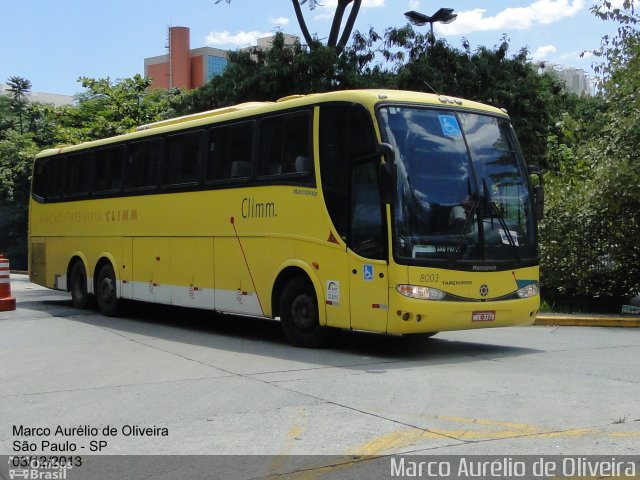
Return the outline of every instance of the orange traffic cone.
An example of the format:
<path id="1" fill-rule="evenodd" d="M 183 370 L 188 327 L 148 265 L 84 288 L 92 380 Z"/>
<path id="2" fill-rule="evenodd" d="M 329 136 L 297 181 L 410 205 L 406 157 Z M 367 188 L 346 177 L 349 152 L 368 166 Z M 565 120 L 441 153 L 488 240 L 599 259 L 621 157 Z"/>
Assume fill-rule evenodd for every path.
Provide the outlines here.
<path id="1" fill-rule="evenodd" d="M 11 296 L 10 275 L 9 260 L 7 259 L 0 252 L 0 311 L 11 311 L 16 309 L 16 299 Z"/>

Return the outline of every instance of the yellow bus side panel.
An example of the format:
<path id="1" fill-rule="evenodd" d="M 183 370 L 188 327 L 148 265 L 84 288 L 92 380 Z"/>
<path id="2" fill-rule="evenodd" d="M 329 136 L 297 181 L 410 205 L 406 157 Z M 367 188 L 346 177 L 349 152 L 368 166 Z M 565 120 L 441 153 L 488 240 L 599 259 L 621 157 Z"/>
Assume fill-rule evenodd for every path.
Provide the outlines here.
<path id="1" fill-rule="evenodd" d="M 210 309 L 214 308 L 214 238 L 190 238 L 176 237 L 171 239 L 171 280 L 173 285 L 172 298 L 172 303 L 178 305 Z"/>
<path id="2" fill-rule="evenodd" d="M 142 237 L 133 239 L 133 299 L 167 304 L 172 302 L 172 289 L 173 281 L 171 277 L 171 239 L 164 237 Z"/>
<path id="3" fill-rule="evenodd" d="M 257 315 L 262 316 L 266 305 L 270 304 L 264 293 L 260 299 L 252 283 L 259 278 L 261 269 L 256 268 L 259 263 L 254 260 L 259 256 L 268 254 L 258 245 L 264 243 L 262 239 L 248 238 L 222 237 L 215 239 L 215 256 L 214 260 L 216 288 L 215 295 L 215 305 L 218 310 L 235 313 Z"/>

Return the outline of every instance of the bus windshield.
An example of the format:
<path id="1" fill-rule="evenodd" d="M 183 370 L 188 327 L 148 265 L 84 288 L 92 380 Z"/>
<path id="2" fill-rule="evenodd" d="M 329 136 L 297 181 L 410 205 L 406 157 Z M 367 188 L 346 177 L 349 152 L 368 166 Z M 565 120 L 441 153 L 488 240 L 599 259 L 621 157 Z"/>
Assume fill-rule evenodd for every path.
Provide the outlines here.
<path id="1" fill-rule="evenodd" d="M 524 260 L 534 260 L 536 255 L 535 228 L 531 198 L 522 158 L 513 129 L 507 119 L 476 113 L 414 107 L 387 106 L 380 109 L 382 128 L 388 141 L 395 147 L 398 178 L 398 195 L 393 209 L 394 235 L 394 254 L 399 263 L 420 264 L 446 261 L 460 264 L 484 262 L 516 264 Z"/>

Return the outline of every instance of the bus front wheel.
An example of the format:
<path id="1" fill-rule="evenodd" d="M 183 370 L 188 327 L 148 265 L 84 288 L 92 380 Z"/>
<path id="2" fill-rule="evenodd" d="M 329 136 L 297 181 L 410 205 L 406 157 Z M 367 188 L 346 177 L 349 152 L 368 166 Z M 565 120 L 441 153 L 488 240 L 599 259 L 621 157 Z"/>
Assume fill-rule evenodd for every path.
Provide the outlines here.
<path id="1" fill-rule="evenodd" d="M 116 279 L 114 269 L 110 263 L 105 263 L 100 269 L 98 275 L 96 285 L 96 297 L 99 309 L 101 313 L 107 316 L 116 316 L 119 310 L 119 300 L 117 296 Z"/>
<path id="2" fill-rule="evenodd" d="M 70 286 L 69 284 L 72 299 L 72 303 L 75 308 L 83 309 L 87 308 L 89 297 L 87 286 L 87 277 L 86 270 L 82 261 L 76 261 L 71 269 L 70 278 Z"/>
<path id="3" fill-rule="evenodd" d="M 309 348 L 318 348 L 326 341 L 330 331 L 327 327 L 319 325 L 318 303 L 315 290 L 307 277 L 300 275 L 291 279 L 286 285 L 280 298 L 280 314 L 282 327 L 286 336 L 294 345 Z"/>

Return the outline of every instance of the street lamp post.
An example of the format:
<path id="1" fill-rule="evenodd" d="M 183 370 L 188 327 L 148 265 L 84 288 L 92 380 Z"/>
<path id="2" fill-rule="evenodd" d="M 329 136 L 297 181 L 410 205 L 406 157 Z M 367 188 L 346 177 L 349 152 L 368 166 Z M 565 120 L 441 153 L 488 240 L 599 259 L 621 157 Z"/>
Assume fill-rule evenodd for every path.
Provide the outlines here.
<path id="1" fill-rule="evenodd" d="M 429 22 L 430 26 L 430 33 L 432 42 L 434 38 L 433 27 L 433 23 L 439 23 L 448 24 L 452 22 L 457 18 L 457 14 L 453 13 L 455 9 L 449 8 L 441 8 L 431 16 L 426 15 L 416 11 L 409 11 L 404 14 L 407 19 L 414 25 L 418 26 L 422 26 Z"/>

